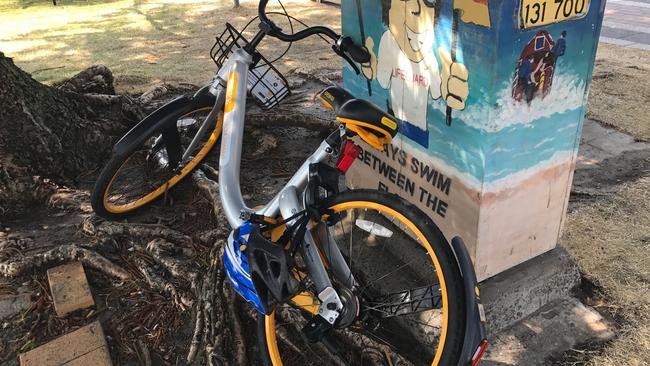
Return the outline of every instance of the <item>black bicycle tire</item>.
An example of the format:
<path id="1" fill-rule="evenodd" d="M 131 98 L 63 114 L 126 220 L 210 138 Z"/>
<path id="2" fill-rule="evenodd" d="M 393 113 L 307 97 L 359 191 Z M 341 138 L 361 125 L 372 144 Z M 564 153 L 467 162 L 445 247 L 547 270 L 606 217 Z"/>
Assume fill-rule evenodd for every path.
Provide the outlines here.
<path id="1" fill-rule="evenodd" d="M 155 122 L 153 127 L 149 129 L 143 134 L 148 136 L 134 136 L 134 140 L 139 141 L 136 143 L 131 143 L 121 154 L 114 151 L 111 157 L 106 164 L 99 175 L 92 190 L 90 199 L 93 210 L 98 216 L 111 220 L 118 220 L 127 217 L 148 206 L 160 198 L 159 196 L 148 202 L 143 205 L 123 213 L 115 213 L 106 209 L 104 199 L 105 194 L 113 178 L 123 164 L 140 146 L 145 141 L 150 137 L 160 134 L 161 126 L 155 125 L 161 125 L 168 116 L 176 116 L 180 117 L 194 110 L 213 107 L 214 99 L 203 97 L 196 98 L 185 98 L 183 104 L 174 107 L 170 111 Z M 181 181 L 191 174 L 191 172 L 182 177 Z M 206 132 L 212 133 L 214 129 Z M 166 107 L 162 106 L 159 110 Z M 125 136 L 129 135 L 129 131 Z"/>
<path id="2" fill-rule="evenodd" d="M 345 191 L 327 198 L 322 203 L 321 207 L 330 207 L 337 204 L 354 201 L 374 202 L 388 207 L 400 213 L 417 226 L 427 238 L 442 268 L 447 289 L 449 314 L 449 319 L 446 338 L 441 359 L 437 366 L 457 366 L 462 348 L 465 329 L 465 296 L 463 288 L 461 274 L 451 247 L 438 227 L 417 207 L 395 194 L 374 190 L 359 189 Z M 266 366 L 274 366 L 269 356 L 269 350 L 267 342 L 265 321 L 263 315 L 258 314 L 257 329 L 258 343 L 262 364 Z"/>

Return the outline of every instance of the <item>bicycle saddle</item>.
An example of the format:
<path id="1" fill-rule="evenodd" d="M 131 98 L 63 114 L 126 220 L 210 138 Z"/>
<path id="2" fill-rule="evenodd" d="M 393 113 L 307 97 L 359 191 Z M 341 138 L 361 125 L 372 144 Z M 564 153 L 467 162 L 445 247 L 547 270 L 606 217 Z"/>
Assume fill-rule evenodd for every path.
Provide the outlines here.
<path id="1" fill-rule="evenodd" d="M 354 132 L 363 140 L 370 145 L 380 151 L 384 151 L 384 145 L 389 143 L 398 132 L 396 119 L 373 103 L 362 99 L 355 98 L 343 88 L 336 86 L 330 86 L 322 90 L 318 95 L 320 100 L 326 108 L 333 110 L 336 114 L 336 118 L 337 122 L 344 124 L 347 130 Z"/>

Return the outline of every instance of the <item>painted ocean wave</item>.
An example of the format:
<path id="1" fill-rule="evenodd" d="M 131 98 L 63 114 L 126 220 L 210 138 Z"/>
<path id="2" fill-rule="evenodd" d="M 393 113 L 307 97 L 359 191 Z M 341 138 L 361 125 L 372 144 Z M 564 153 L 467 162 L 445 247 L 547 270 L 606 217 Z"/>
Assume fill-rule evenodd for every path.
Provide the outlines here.
<path id="1" fill-rule="evenodd" d="M 578 129 L 575 121 L 582 120 L 583 108 L 564 111 L 563 113 L 540 118 L 522 129 L 523 125 L 512 125 L 502 128 L 499 133 L 486 135 L 484 130 L 466 124 L 461 121 L 454 121 L 451 127 L 441 124 L 430 124 L 429 152 L 416 144 L 412 144 L 419 150 L 432 155 L 463 173 L 470 175 L 475 179 L 489 182 L 501 179 L 522 170 L 528 169 L 550 159 L 557 152 L 573 152 L 576 147 Z"/>
<path id="2" fill-rule="evenodd" d="M 583 106 L 587 83 L 577 75 L 571 74 L 554 75 L 551 91 L 545 98 L 534 98 L 529 105 L 527 103 L 514 100 L 511 95 L 511 85 L 507 83 L 502 84 L 502 89 L 498 92 L 495 105 L 490 103 L 490 97 L 486 95 L 481 101 L 468 106 L 461 112 L 457 113 L 457 118 L 474 127 L 482 129 L 490 133 L 494 133 L 513 125 L 524 125 L 536 122 L 538 119 L 584 107 Z M 489 120 L 486 116 L 491 116 L 493 120 Z"/>

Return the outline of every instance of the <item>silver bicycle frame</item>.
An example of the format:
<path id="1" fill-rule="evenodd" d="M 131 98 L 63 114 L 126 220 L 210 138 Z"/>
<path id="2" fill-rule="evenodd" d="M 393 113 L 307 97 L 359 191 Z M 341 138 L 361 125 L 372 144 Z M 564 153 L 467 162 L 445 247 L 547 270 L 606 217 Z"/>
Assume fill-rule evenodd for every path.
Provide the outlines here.
<path id="1" fill-rule="evenodd" d="M 303 192 L 307 182 L 309 165 L 323 161 L 332 153 L 332 147 L 324 141 L 319 147 L 301 166 L 285 186 L 271 201 L 261 208 L 253 209 L 247 207 L 243 199 L 240 188 L 240 167 L 245 119 L 248 75 L 248 70 L 253 58 L 244 50 L 238 49 L 230 58 L 219 71 L 218 76 L 221 87 L 214 88 L 217 93 L 221 92 L 226 93 L 221 148 L 219 162 L 219 177 L 221 200 L 226 217 L 231 227 L 235 228 L 243 224 L 246 214 L 255 212 L 270 217 L 275 217 L 281 214 L 285 217 L 292 211 L 298 212 L 304 209 L 302 203 L 297 207 L 288 207 L 286 212 L 280 212 L 282 197 L 286 197 L 292 187 L 298 195 Z M 222 81 L 229 80 L 230 75 L 231 80 L 224 90 Z"/>
<path id="2" fill-rule="evenodd" d="M 270 217 L 289 217 L 305 209 L 301 199 L 307 184 L 310 164 L 324 161 L 333 152 L 333 148 L 324 140 L 318 148 L 303 164 L 276 196 L 262 208 L 254 210 L 246 206 L 240 188 L 240 168 L 245 118 L 249 68 L 253 61 L 251 56 L 242 49 L 238 49 L 234 53 L 218 72 L 211 90 L 217 97 L 217 101 L 224 101 L 222 106 L 217 102 L 213 111 L 223 107 L 224 115 L 219 166 L 219 174 L 220 194 L 225 215 L 229 223 L 233 229 L 242 225 L 250 213 L 255 213 Z M 331 324 L 335 322 L 343 305 L 333 286 L 319 254 L 317 246 L 311 232 L 307 230 L 301 250 L 308 269 L 322 303 L 318 313 Z M 343 263 L 336 265 L 340 276 L 352 280 L 352 275 L 339 252 L 337 257 L 332 259 L 338 262 L 339 257 Z M 225 98 L 221 97 L 221 93 L 225 93 Z M 327 307 L 332 302 L 335 306 Z"/>

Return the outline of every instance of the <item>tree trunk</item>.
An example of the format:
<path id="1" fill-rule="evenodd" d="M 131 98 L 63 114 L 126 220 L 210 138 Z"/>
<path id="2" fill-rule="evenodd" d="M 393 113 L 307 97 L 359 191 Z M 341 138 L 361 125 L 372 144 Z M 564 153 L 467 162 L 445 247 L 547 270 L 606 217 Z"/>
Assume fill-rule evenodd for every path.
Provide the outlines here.
<path id="1" fill-rule="evenodd" d="M 69 84 L 63 85 L 58 89 L 41 84 L 16 66 L 11 59 L 0 53 L 0 215 L 11 215 L 23 210 L 36 200 L 42 198 L 44 192 L 48 191 L 48 181 L 63 183 L 74 182 L 78 174 L 100 168 L 115 139 L 139 117 L 138 107 L 126 97 L 82 94 L 71 91 Z M 95 84 L 110 84 L 110 88 L 103 90 L 112 90 L 112 76 L 107 68 L 95 65 L 97 76 L 92 79 Z M 88 77 L 88 72 L 79 74 Z"/>

